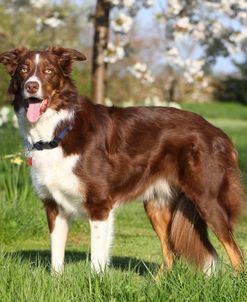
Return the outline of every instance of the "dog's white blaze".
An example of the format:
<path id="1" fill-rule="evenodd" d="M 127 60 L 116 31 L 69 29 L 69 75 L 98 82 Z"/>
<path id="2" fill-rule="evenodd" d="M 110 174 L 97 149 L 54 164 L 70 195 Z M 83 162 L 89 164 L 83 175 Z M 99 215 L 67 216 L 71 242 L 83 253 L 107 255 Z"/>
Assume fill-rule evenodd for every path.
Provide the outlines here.
<path id="1" fill-rule="evenodd" d="M 168 182 L 164 179 L 160 179 L 151 185 L 145 192 L 143 196 L 144 201 L 155 200 L 156 200 L 157 204 L 157 206 L 162 207 L 167 205 L 167 203 L 169 204 L 173 199 L 173 192 L 171 187 Z"/>
<path id="2" fill-rule="evenodd" d="M 44 97 L 42 91 L 42 83 L 38 77 L 36 76 L 39 62 L 40 62 L 40 54 L 36 54 L 35 57 L 35 69 L 33 74 L 28 78 L 24 84 L 24 98 L 27 98 L 33 96 L 42 99 Z M 28 82 L 38 82 L 39 86 L 39 88 L 36 94 L 34 95 L 31 94 L 26 91 L 25 86 Z"/>
<path id="3" fill-rule="evenodd" d="M 40 54 L 36 54 L 35 58 L 35 62 L 36 66 L 35 73 L 35 75 L 37 71 L 37 67 L 39 63 L 40 58 Z"/>
<path id="4" fill-rule="evenodd" d="M 98 273 L 104 270 L 109 263 L 110 254 L 110 250 L 113 237 L 113 211 L 111 211 L 107 219 L 103 221 L 94 221 L 90 220 L 91 240 L 91 269 L 96 272 Z"/>
<path id="5" fill-rule="evenodd" d="M 55 220 L 55 224 L 53 232 L 50 234 L 51 246 L 51 253 L 52 271 L 56 273 L 61 273 L 63 272 L 64 262 L 64 258 L 65 248 L 67 237 L 69 226 L 69 224 L 67 218 L 59 213 Z"/>

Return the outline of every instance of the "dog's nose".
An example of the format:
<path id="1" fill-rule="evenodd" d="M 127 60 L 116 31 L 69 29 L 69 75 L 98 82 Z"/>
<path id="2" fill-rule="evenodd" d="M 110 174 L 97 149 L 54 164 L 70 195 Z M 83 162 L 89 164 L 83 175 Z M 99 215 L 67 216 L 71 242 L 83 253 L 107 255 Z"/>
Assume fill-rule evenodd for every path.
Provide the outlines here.
<path id="1" fill-rule="evenodd" d="M 39 87 L 39 83 L 34 81 L 30 81 L 26 83 L 25 86 L 26 91 L 31 94 L 34 94 L 38 91 Z"/>

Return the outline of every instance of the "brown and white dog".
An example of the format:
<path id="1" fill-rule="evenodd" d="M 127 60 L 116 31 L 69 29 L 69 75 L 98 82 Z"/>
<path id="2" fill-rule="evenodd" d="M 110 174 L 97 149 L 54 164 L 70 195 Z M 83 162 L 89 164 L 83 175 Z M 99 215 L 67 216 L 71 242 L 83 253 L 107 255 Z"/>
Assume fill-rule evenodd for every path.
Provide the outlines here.
<path id="1" fill-rule="evenodd" d="M 173 254 L 180 255 L 193 262 L 209 275 L 215 268 L 218 255 L 208 239 L 207 226 L 211 228 L 224 247 L 234 268 L 239 271 L 243 266 L 243 259 L 232 233 L 232 224 L 241 212 L 243 205 L 243 194 L 237 162 L 237 154 L 233 145 L 227 135 L 196 114 L 171 108 L 136 107 L 126 108 L 107 107 L 91 103 L 89 99 L 78 96 L 77 91 L 70 77 L 73 61 L 85 61 L 85 56 L 78 51 L 54 46 L 45 51 L 29 51 L 23 47 L 0 54 L 0 62 L 4 64 L 11 77 L 9 92 L 14 109 L 17 116 L 26 151 L 32 161 L 31 174 L 34 187 L 46 209 L 51 239 L 52 268 L 56 273 L 63 270 L 64 254 L 69 222 L 72 217 L 84 212 L 89 218 L 91 233 L 91 266 L 97 272 L 104 270 L 108 263 L 113 233 L 113 213 L 117 205 L 139 197 L 143 198 L 146 212 L 160 240 L 163 253 L 169 268 L 172 268 Z"/>

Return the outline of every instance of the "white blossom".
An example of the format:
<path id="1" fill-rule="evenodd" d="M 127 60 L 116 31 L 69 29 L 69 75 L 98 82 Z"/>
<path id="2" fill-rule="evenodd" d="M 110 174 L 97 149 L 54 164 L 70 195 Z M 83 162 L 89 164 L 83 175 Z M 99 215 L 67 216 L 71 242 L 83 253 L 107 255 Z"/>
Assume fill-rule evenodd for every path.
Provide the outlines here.
<path id="1" fill-rule="evenodd" d="M 205 38 L 205 34 L 207 30 L 206 28 L 206 24 L 205 23 L 200 21 L 200 22 L 197 23 L 194 27 L 191 33 L 192 37 L 197 41 L 203 41 Z"/>
<path id="2" fill-rule="evenodd" d="M 166 55 L 173 57 L 175 57 L 179 56 L 179 52 L 177 48 L 176 47 L 172 47 L 170 48 L 166 51 Z"/>
<path id="3" fill-rule="evenodd" d="M 41 8 L 48 5 L 50 2 L 49 0 L 30 0 L 30 4 L 32 7 L 40 9 Z"/>
<path id="4" fill-rule="evenodd" d="M 112 106 L 113 104 L 110 98 L 105 98 L 105 102 L 104 102 L 106 106 Z"/>
<path id="5" fill-rule="evenodd" d="M 217 36 L 221 35 L 224 30 L 225 29 L 223 24 L 221 22 L 217 21 L 216 21 L 212 23 L 212 31 L 213 35 Z"/>
<path id="6" fill-rule="evenodd" d="M 137 71 L 143 73 L 147 71 L 147 65 L 144 63 L 138 62 L 132 67 Z"/>
<path id="7" fill-rule="evenodd" d="M 145 0 L 144 5 L 144 6 L 148 8 L 152 6 L 153 4 L 153 0 Z"/>
<path id="8" fill-rule="evenodd" d="M 177 31 L 188 31 L 192 29 L 192 26 L 188 17 L 182 17 L 184 18 L 180 18 L 177 22 L 175 26 Z"/>
<path id="9" fill-rule="evenodd" d="M 204 88 L 208 87 L 209 86 L 209 82 L 208 79 L 204 78 L 200 84 L 201 87 Z"/>
<path id="10" fill-rule="evenodd" d="M 226 47 L 229 54 L 232 55 L 236 55 L 240 50 L 239 46 L 237 45 L 232 44 L 234 43 L 225 43 L 225 47 Z"/>
<path id="11" fill-rule="evenodd" d="M 134 5 L 135 1 L 136 0 L 123 0 L 123 4 L 124 6 L 129 8 L 130 7 Z"/>
<path id="12" fill-rule="evenodd" d="M 128 33 L 132 25 L 133 21 L 133 19 L 129 16 L 123 13 L 120 13 L 115 19 L 111 21 L 111 25 L 113 30 L 117 33 Z"/>
<path id="13" fill-rule="evenodd" d="M 240 44 L 245 40 L 247 39 L 247 32 L 245 31 L 240 31 L 236 32 L 232 33 L 232 34 L 229 38 L 230 41 L 234 43 Z"/>
<path id="14" fill-rule="evenodd" d="M 178 103 L 174 102 L 169 102 L 162 100 L 157 96 L 152 96 L 154 97 L 148 97 L 144 99 L 144 105 L 147 106 L 163 106 L 177 108 L 177 109 L 181 109 L 181 107 Z"/>
<path id="15" fill-rule="evenodd" d="M 41 18 L 37 18 L 36 21 L 36 30 L 37 32 L 41 32 L 43 28 L 43 24 L 44 26 L 42 19 Z"/>
<path id="16" fill-rule="evenodd" d="M 143 84 L 150 84 L 154 82 L 154 78 L 152 75 L 150 70 L 148 70 L 147 66 L 145 63 L 137 62 L 137 63 L 133 65 L 134 66 L 128 68 L 128 69 L 132 75 L 138 79 L 140 79 Z"/>
<path id="17" fill-rule="evenodd" d="M 246 0 L 238 0 L 237 3 L 238 7 L 242 10 L 247 10 L 247 4 Z"/>
<path id="18" fill-rule="evenodd" d="M 176 15 L 183 9 L 183 7 L 181 3 L 181 1 L 177 0 L 172 0 L 174 1 L 169 1 L 168 6 L 168 8 L 169 12 L 170 12 Z"/>
<path id="19" fill-rule="evenodd" d="M 125 54 L 124 48 L 122 46 L 116 45 L 110 42 L 109 44 L 108 42 L 107 48 L 104 53 L 104 61 L 107 63 L 114 63 L 124 58 Z"/>
<path id="20" fill-rule="evenodd" d="M 187 82 L 191 83 L 193 82 L 195 78 L 202 78 L 204 74 L 202 68 L 204 64 L 204 61 L 202 60 L 198 60 L 189 58 L 184 61 L 183 75 Z"/>
<path id="21" fill-rule="evenodd" d="M 241 22 L 246 24 L 247 16 L 247 9 L 246 11 L 242 11 L 238 13 L 238 16 Z"/>
<path id="22" fill-rule="evenodd" d="M 107 2 L 114 6 L 116 6 L 120 5 L 120 1 L 118 0 L 107 0 Z"/>
<path id="23" fill-rule="evenodd" d="M 128 8 L 132 7 L 135 3 L 135 0 L 107 0 L 107 2 L 114 6 L 120 6 Z"/>
<path id="24" fill-rule="evenodd" d="M 173 48 L 168 49 L 165 54 L 169 64 L 170 62 L 172 66 L 173 65 L 176 65 L 180 67 L 183 67 L 184 65 L 184 61 L 180 55 L 180 54 L 177 48 L 175 47 L 171 47 Z"/>
<path id="25" fill-rule="evenodd" d="M 174 108 L 179 109 L 181 109 L 180 103 L 179 105 L 177 102 L 165 102 L 164 105 L 165 106 Z"/>
<path id="26" fill-rule="evenodd" d="M 152 72 L 148 70 L 146 73 L 144 73 L 142 81 L 145 85 L 146 83 L 150 84 L 153 83 L 155 79 L 154 78 L 151 73 Z"/>
<path id="27" fill-rule="evenodd" d="M 10 116 L 10 108 L 6 106 L 4 106 L 0 111 L 0 127 L 6 123 L 9 122 Z"/>
<path id="28" fill-rule="evenodd" d="M 10 111 L 9 107 L 5 106 L 0 110 L 0 115 L 3 122 L 4 123 L 6 123 L 8 120 Z"/>
<path id="29" fill-rule="evenodd" d="M 58 28 L 64 25 L 64 22 L 62 20 L 55 16 L 48 18 L 43 21 L 44 24 L 52 28 Z"/>

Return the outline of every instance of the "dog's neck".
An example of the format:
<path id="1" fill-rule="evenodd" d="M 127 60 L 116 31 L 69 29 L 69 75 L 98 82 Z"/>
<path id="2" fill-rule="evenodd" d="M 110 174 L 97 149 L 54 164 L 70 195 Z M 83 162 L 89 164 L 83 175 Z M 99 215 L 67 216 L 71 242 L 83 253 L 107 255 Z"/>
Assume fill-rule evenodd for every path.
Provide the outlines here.
<path id="1" fill-rule="evenodd" d="M 17 114 L 20 131 L 24 141 L 24 145 L 33 144 L 40 140 L 45 141 L 51 141 L 54 137 L 55 130 L 59 124 L 65 121 L 71 121 L 73 124 L 74 114 L 74 110 L 67 110 L 63 109 L 58 111 L 48 108 L 45 113 L 43 113 L 39 120 L 35 124 L 31 124 L 27 121 L 26 117 L 26 113 L 24 109 L 21 109 Z"/>

